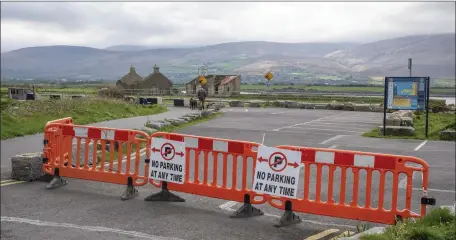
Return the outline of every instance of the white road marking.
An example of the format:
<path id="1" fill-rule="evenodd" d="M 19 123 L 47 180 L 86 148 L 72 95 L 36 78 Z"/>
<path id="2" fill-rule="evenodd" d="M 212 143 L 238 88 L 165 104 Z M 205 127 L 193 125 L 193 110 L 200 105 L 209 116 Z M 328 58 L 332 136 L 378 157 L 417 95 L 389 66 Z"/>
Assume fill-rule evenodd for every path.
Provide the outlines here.
<path id="1" fill-rule="evenodd" d="M 344 137 L 346 135 L 338 135 L 336 136 L 335 136 L 324 141 L 319 144 L 325 144 L 331 141 Z"/>
<path id="2" fill-rule="evenodd" d="M 428 164 L 429 167 L 436 168 L 453 168 L 454 170 L 455 166 L 445 165 L 438 165 Z"/>
<path id="3" fill-rule="evenodd" d="M 428 190 L 427 188 L 428 192 L 435 192 L 450 193 L 456 193 L 455 190 L 451 190 L 439 189 L 434 189 L 428 188 Z M 420 188 L 412 188 L 413 190 L 417 191 L 421 191 L 424 189 Z"/>
<path id="4" fill-rule="evenodd" d="M 343 115 L 349 113 L 347 112 L 343 113 L 342 113 L 328 116 L 316 119 L 308 122 L 300 123 L 288 126 L 286 126 L 272 130 L 274 131 L 278 131 L 285 128 L 289 128 L 297 126 L 303 125 L 317 121 L 324 119 L 326 119 L 332 117 Z"/>
<path id="5" fill-rule="evenodd" d="M 245 108 L 245 111 L 248 112 L 248 109 Z"/>
<path id="6" fill-rule="evenodd" d="M 231 207 L 235 205 L 237 202 L 233 201 L 228 201 L 218 207 L 224 210 L 231 209 Z"/>
<path id="7" fill-rule="evenodd" d="M 338 227 L 345 228 L 356 229 L 356 226 L 339 224 L 334 223 L 318 222 L 320 221 L 308 220 L 302 219 L 302 222 L 307 223 L 318 225 L 327 226 Z M 277 215 L 266 213 L 265 211 L 264 215 L 267 216 L 276 218 L 280 218 L 282 217 Z M 232 207 L 224 207 L 226 208 L 222 209 L 230 212 L 234 212 L 237 210 L 230 208 Z M 223 205 L 222 203 L 221 207 Z"/>
<path id="8" fill-rule="evenodd" d="M 319 233 L 306 238 L 303 240 L 317 240 L 327 236 L 331 234 L 335 233 L 339 231 L 339 229 L 328 229 Z"/>
<path id="9" fill-rule="evenodd" d="M 422 147 L 429 141 L 427 140 L 425 140 L 425 141 L 418 145 L 414 150 L 415 151 L 417 151 Z"/>
<path id="10" fill-rule="evenodd" d="M 401 178 L 398 184 L 398 187 L 402 189 L 405 189 L 406 188 L 407 178 L 408 177 L 404 177 L 402 178 Z"/>
<path id="11" fill-rule="evenodd" d="M 307 134 L 320 135 L 325 135 L 332 136 L 335 134 L 333 133 L 324 133 L 316 132 L 312 132 L 298 131 L 300 132 L 294 131 L 290 131 L 282 130 L 279 132 L 284 133 L 292 133 L 305 134 L 303 133 Z M 259 131 L 266 131 L 264 130 L 256 130 Z M 269 130 L 272 131 L 276 131 L 274 130 Z"/>
<path id="12" fill-rule="evenodd" d="M 374 125 L 374 126 L 377 125 L 377 126 L 382 124 L 382 122 L 374 121 L 370 121 L 356 122 L 356 120 L 346 121 L 336 121 L 322 120 L 324 121 L 313 122 L 316 124 L 321 124 L 325 123 L 337 125 L 341 124 L 346 125 L 355 126 L 359 126 L 368 127 Z"/>
<path id="13" fill-rule="evenodd" d="M 334 149 L 338 146 L 337 145 L 333 145 L 328 148 L 330 149 Z"/>
<path id="14" fill-rule="evenodd" d="M 263 133 L 263 135 L 261 145 L 264 145 L 265 135 L 265 133 Z"/>
<path id="15" fill-rule="evenodd" d="M 1 222 L 5 222 L 24 223 L 38 226 L 47 227 L 54 227 L 69 228 L 83 230 L 93 232 L 109 232 L 119 234 L 136 237 L 145 239 L 158 240 L 182 240 L 184 239 L 176 238 L 164 237 L 152 235 L 135 231 L 129 231 L 118 229 L 104 227 L 92 226 L 87 226 L 79 225 L 68 223 L 64 223 L 50 222 L 30 219 L 13 217 L 1 216 Z"/>
<path id="16" fill-rule="evenodd" d="M 144 148 L 140 150 L 140 156 L 143 156 L 145 154 L 146 148 Z M 131 152 L 130 158 L 133 158 L 135 156 L 136 152 L 132 153 Z M 125 156 L 121 162 L 122 163 L 126 162 L 127 158 L 127 156 Z M 114 161 L 117 159 L 114 159 L 113 165 L 118 164 L 118 161 Z M 108 163 L 105 163 L 104 167 L 105 165 L 105 167 L 110 165 L 109 161 Z"/>
<path id="17" fill-rule="evenodd" d="M 286 112 L 281 111 L 283 112 L 274 112 L 269 114 L 272 114 L 273 115 L 285 113 Z"/>
<path id="18" fill-rule="evenodd" d="M 289 128 L 296 129 L 305 129 L 303 130 L 310 129 L 314 129 L 324 131 L 334 131 L 343 132 L 360 133 L 365 133 L 362 131 L 356 131 L 342 130 L 336 129 L 324 128 L 326 129 L 322 128 L 318 128 L 306 127 L 300 127 L 294 126 L 296 127 L 291 127 Z"/>
<path id="19" fill-rule="evenodd" d="M 405 177 L 401 179 L 398 185 L 399 187 L 400 188 L 405 189 L 407 184 L 407 177 Z M 413 179 L 415 179 L 415 175 L 417 172 L 418 171 L 413 171 L 412 178 L 412 182 L 413 184 Z M 422 167 L 420 166 L 414 166 L 417 167 Z M 422 177 L 421 179 L 421 184 L 422 182 Z"/>

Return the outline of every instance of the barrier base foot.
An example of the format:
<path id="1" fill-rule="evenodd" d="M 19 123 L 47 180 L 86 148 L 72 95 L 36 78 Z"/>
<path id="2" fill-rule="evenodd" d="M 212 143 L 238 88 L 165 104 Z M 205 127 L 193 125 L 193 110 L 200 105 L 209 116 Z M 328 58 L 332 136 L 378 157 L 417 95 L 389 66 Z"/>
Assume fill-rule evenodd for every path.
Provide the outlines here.
<path id="1" fill-rule="evenodd" d="M 67 185 L 67 181 L 59 176 L 54 176 L 54 177 L 48 185 L 46 185 L 46 189 L 53 189 L 61 187 Z"/>
<path id="2" fill-rule="evenodd" d="M 264 211 L 263 213 L 260 209 L 255 208 L 252 204 L 248 203 L 244 203 L 244 205 L 239 208 L 234 214 L 229 217 L 232 218 L 245 218 L 259 216 L 264 215 Z"/>
<path id="3" fill-rule="evenodd" d="M 145 200 L 143 201 L 159 201 L 178 202 L 185 202 L 185 199 L 182 198 L 170 192 L 166 189 L 162 189 L 160 192 L 152 194 L 143 199 Z"/>
<path id="4" fill-rule="evenodd" d="M 125 192 L 121 195 L 121 200 L 127 200 L 132 199 L 139 195 L 139 193 L 137 189 L 133 186 L 127 186 L 127 188 Z"/>
<path id="5" fill-rule="evenodd" d="M 296 215 L 292 212 L 294 211 L 286 210 L 280 219 L 278 223 L 273 226 L 278 228 L 296 224 L 300 223 L 302 221 L 299 216 Z"/>

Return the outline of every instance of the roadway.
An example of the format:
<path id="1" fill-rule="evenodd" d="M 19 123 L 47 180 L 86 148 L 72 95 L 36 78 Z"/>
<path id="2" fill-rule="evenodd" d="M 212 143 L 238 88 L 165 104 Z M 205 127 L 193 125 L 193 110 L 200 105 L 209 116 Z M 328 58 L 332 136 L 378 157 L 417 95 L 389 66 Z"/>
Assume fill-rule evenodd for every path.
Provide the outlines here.
<path id="1" fill-rule="evenodd" d="M 132 238 L 137 239 L 302 239 L 319 234 L 315 239 L 326 239 L 347 230 L 353 231 L 358 221 L 333 218 L 297 213 L 304 220 L 301 224 L 279 229 L 272 227 L 282 212 L 266 204 L 257 206 L 265 212 L 265 216 L 247 219 L 232 219 L 227 217 L 242 204 L 233 202 L 180 193 L 178 195 L 187 200 L 183 203 L 144 202 L 143 198 L 150 194 L 159 190 L 150 185 L 138 188 L 140 194 L 137 198 L 123 202 L 119 197 L 126 188 L 117 185 L 79 180 L 68 179 L 68 185 L 54 190 L 46 190 L 44 182 L 17 183 L 11 182 L 2 182 L 1 192 L 2 236 L 8 236 L 12 239 L 91 239 L 95 238 L 118 239 Z M 428 194 L 437 198 L 437 205 L 452 205 L 454 201 L 454 167 L 455 145 L 451 142 L 445 142 L 363 138 L 358 135 L 377 126 L 381 121 L 381 113 L 348 112 L 324 110 L 310 110 L 266 108 L 225 108 L 223 116 L 208 122 L 182 129 L 180 133 L 258 142 L 268 146 L 289 145 L 343 149 L 416 156 L 427 161 L 430 165 L 430 190 Z M 359 204 L 364 205 L 363 188 L 360 184 Z M 413 178 L 414 187 L 419 185 L 421 177 L 417 173 Z M 419 199 L 421 192 L 417 189 L 412 192 L 416 203 Z M 327 174 L 323 171 L 323 188 L 327 183 Z M 326 200 L 328 192 L 322 191 L 322 200 Z M 4 161 L 4 149 L 2 140 L 2 168 Z M 404 198 L 405 190 L 401 187 L 400 196 Z M 391 206 L 391 200 L 386 199 L 386 207 Z M 418 204 L 412 204 L 413 211 L 417 211 Z M 400 186 L 405 186 L 405 179 L 401 179 Z M 315 182 L 311 180 L 311 189 L 315 188 Z M 349 185 L 353 180 L 347 174 Z M 194 179 L 194 173 L 190 172 L 190 179 Z M 337 199 L 338 195 L 336 190 L 333 198 Z M 347 197 L 352 192 L 347 189 Z M 340 173 L 336 172 L 335 180 Z M 315 195 L 311 190 L 310 197 Z M 361 172 L 360 179 L 365 176 Z M 303 185 L 301 180 L 299 190 Z M 399 201 L 399 207 L 404 206 Z"/>

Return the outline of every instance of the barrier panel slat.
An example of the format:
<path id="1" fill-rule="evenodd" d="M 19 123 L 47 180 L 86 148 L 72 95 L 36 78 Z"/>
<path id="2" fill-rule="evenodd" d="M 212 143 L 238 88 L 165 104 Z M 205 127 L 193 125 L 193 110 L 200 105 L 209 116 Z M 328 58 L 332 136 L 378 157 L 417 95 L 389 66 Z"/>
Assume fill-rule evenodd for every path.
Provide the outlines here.
<path id="1" fill-rule="evenodd" d="M 239 141 L 171 133 L 158 132 L 151 134 L 151 144 L 154 145 L 154 138 L 162 138 L 186 143 L 186 167 L 185 171 L 186 175 L 184 184 L 180 184 L 167 182 L 165 191 L 170 190 L 214 198 L 223 199 L 239 202 L 243 202 L 248 205 L 253 204 L 261 204 L 267 202 L 263 195 L 256 193 L 249 188 L 247 182 L 253 179 L 256 158 L 257 154 L 256 149 L 260 144 L 251 142 Z M 189 178 L 190 172 L 192 168 L 191 163 L 191 151 L 195 152 L 193 159 L 195 164 L 193 168 L 194 174 L 194 178 L 192 182 Z M 242 172 L 239 180 L 241 181 L 241 188 L 237 188 L 238 176 L 237 171 L 238 167 L 242 167 Z M 160 183 L 150 178 L 150 183 L 157 187 L 164 187 Z M 232 155 L 232 168 L 228 169 L 228 157 Z M 222 181 L 221 186 L 218 182 L 218 171 L 221 170 Z M 209 168 L 209 155 L 213 160 L 212 169 Z M 202 177 L 200 175 L 201 161 L 204 165 Z M 248 172 L 248 162 L 252 162 L 252 170 Z M 209 181 L 209 174 L 212 173 L 212 182 Z M 241 158 L 242 163 L 238 166 L 238 158 Z M 222 169 L 220 169 L 219 161 L 222 161 Z M 231 187 L 226 186 L 231 182 Z"/>
<path id="2" fill-rule="evenodd" d="M 428 182 L 428 164 L 423 160 L 414 157 L 343 150 L 311 148 L 292 146 L 277 146 L 277 148 L 299 151 L 301 152 L 301 162 L 305 164 L 303 171 L 304 175 L 304 198 L 290 199 L 279 197 L 271 197 L 267 198 L 268 202 L 275 208 L 286 209 L 285 203 L 288 201 L 293 205 L 293 211 L 321 215 L 389 224 L 394 224 L 398 218 L 423 217 L 426 212 L 426 204 L 421 203 L 420 213 L 413 213 L 411 207 L 412 197 L 412 181 L 413 171 L 418 171 L 423 173 L 422 188 L 426 193 Z M 399 210 L 397 206 L 397 202 L 399 195 L 399 174 L 406 174 L 407 183 L 405 201 L 405 209 Z M 385 197 L 385 180 L 387 172 L 391 172 L 393 176 L 391 205 L 392 204 L 391 210 L 384 209 Z M 375 209 L 370 204 L 373 191 L 372 192 L 373 171 L 377 171 L 380 173 L 378 197 L 378 205 Z M 327 165 L 329 169 L 328 194 L 328 201 L 321 201 L 322 181 L 322 167 Z M 309 199 L 310 168 L 311 164 L 317 166 L 316 175 L 316 196 L 315 200 Z M 333 198 L 333 189 L 337 189 L 339 186 L 334 187 L 334 175 L 335 167 L 341 167 L 341 179 L 339 200 L 336 204 Z M 365 203 L 362 207 L 358 205 L 359 194 L 360 174 L 361 169 L 366 171 L 366 186 L 364 190 Z M 346 204 L 347 177 L 346 173 L 349 168 L 353 173 L 353 181 L 351 202 Z M 420 165 L 421 167 L 406 166 L 406 162 Z"/>

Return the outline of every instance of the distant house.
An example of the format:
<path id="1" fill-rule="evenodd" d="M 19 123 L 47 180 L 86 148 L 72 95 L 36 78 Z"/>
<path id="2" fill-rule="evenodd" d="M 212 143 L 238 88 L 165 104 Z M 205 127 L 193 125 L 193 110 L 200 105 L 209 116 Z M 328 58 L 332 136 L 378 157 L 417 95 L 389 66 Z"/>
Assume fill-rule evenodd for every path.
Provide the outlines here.
<path id="1" fill-rule="evenodd" d="M 124 76 L 119 80 L 116 83 L 116 87 L 123 89 L 135 89 L 135 87 L 144 79 L 138 74 L 137 74 L 135 69 L 131 64 L 129 73 Z"/>
<path id="2" fill-rule="evenodd" d="M 240 94 L 241 75 L 206 75 L 207 83 L 207 88 L 209 96 L 222 95 L 229 95 L 227 96 L 233 95 Z M 197 90 L 201 87 L 199 80 L 199 76 L 186 83 L 186 90 L 187 94 L 196 94 Z"/>
<path id="3" fill-rule="evenodd" d="M 9 98 L 17 100 L 35 100 L 35 94 L 33 90 L 28 88 L 18 88 L 10 87 L 12 88 L 8 88 L 8 94 Z"/>
<path id="4" fill-rule="evenodd" d="M 159 67 L 155 63 L 153 73 L 144 78 L 137 74 L 133 66 L 130 67 L 130 72 L 116 82 L 116 86 L 121 89 L 126 90 L 126 92 L 134 92 L 131 90 L 143 90 L 148 93 L 157 92 L 165 92 L 170 90 L 173 84 L 168 78 L 159 71 Z"/>
<path id="5" fill-rule="evenodd" d="M 170 90 L 173 84 L 168 78 L 159 71 L 159 67 L 155 64 L 153 73 L 152 73 L 146 77 L 144 79 L 139 85 L 143 88 L 155 88 L 159 90 Z"/>

